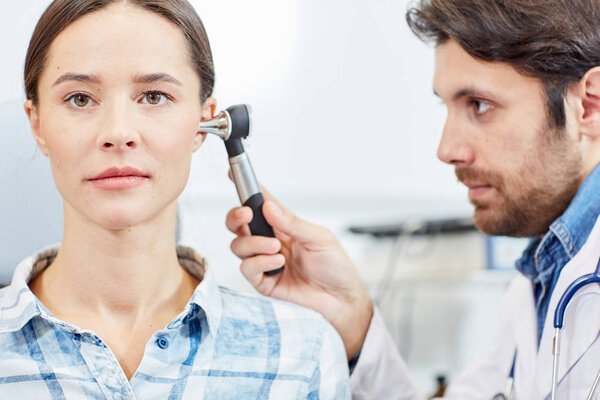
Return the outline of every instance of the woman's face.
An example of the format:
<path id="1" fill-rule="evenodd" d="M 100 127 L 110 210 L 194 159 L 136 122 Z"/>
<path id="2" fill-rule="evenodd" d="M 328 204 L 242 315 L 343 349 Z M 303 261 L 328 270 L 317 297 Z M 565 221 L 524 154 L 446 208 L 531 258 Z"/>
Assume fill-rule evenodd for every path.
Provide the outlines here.
<path id="1" fill-rule="evenodd" d="M 55 39 L 50 48 L 46 65 L 38 86 L 39 101 L 36 108 L 28 100 L 26 107 L 34 135 L 42 152 L 49 157 L 55 183 L 65 202 L 66 211 L 76 213 L 108 229 L 122 229 L 148 221 L 166 209 L 175 207 L 175 200 L 185 187 L 189 174 L 192 154 L 202 143 L 204 136 L 196 131 L 200 120 L 210 118 L 215 108 L 214 99 L 210 98 L 202 105 L 200 100 L 201 84 L 190 59 L 187 43 L 180 29 L 161 16 L 131 5 L 117 4 L 87 15 L 70 25 Z"/>

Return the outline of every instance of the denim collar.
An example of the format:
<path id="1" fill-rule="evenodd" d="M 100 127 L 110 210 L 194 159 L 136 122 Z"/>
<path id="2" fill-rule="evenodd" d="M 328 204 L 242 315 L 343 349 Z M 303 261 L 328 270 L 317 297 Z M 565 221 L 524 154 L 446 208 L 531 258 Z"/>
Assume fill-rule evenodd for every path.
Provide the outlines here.
<path id="1" fill-rule="evenodd" d="M 524 275 L 529 278 L 536 284 L 545 266 L 552 266 L 551 262 L 547 263 L 542 261 L 549 257 L 556 258 L 558 253 L 569 260 L 575 256 L 587 240 L 596 220 L 600 214 L 600 189 L 600 163 L 594 169 L 583 182 L 577 193 L 564 213 L 550 225 L 548 232 L 542 237 L 533 238 L 531 242 L 521 257 L 516 263 L 516 268 Z"/>

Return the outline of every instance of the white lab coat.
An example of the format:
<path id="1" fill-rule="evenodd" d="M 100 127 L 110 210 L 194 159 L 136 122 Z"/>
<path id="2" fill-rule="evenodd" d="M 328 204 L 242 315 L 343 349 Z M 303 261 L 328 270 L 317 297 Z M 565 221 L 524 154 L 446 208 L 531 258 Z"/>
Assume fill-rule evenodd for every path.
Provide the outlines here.
<path id="1" fill-rule="evenodd" d="M 513 360 L 515 349 L 518 353 L 515 369 L 514 398 L 518 400 L 538 400 L 550 398 L 552 371 L 553 321 L 557 303 L 568 286 L 582 275 L 594 272 L 600 256 L 600 225 L 598 219 L 586 243 L 575 257 L 563 268 L 551 298 L 540 345 L 538 351 L 535 307 L 531 281 L 520 275 L 513 280 L 506 293 L 500 317 L 500 328 L 491 351 L 475 360 L 452 381 L 444 398 L 465 400 L 474 399 L 491 399 L 496 393 L 504 391 Z M 573 298 L 566 312 L 561 339 L 561 351 L 559 365 L 557 398 L 561 400 L 585 399 L 600 368 L 600 286 L 595 284 L 582 288 Z M 351 377 L 351 386 L 354 400 L 381 399 L 419 399 L 423 397 L 416 389 L 391 337 L 386 330 L 380 315 L 376 312 L 373 319 L 358 363 Z M 600 388 L 597 388 L 593 399 L 600 399 Z"/>

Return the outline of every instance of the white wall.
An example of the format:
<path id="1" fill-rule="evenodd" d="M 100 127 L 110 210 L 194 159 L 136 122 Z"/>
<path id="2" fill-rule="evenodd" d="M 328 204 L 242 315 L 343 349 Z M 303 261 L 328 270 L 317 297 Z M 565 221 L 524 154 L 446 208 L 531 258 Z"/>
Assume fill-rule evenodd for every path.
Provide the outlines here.
<path id="1" fill-rule="evenodd" d="M 251 140 L 249 150 L 260 178 L 279 193 L 294 194 L 392 196 L 408 198 L 465 198 L 451 171 L 435 158 L 435 152 L 445 112 L 432 94 L 433 51 L 412 36 L 403 20 L 407 1 L 382 0 L 368 2 L 355 0 L 305 1 L 262 0 L 253 2 L 233 1 L 206 2 L 196 1 L 200 15 L 204 18 L 214 49 L 217 74 L 216 95 L 223 105 L 239 102 L 251 102 L 255 111 L 255 135 Z M 222 151 L 209 145 L 199 157 L 194 173 L 202 178 L 202 185 L 190 184 L 190 191 L 221 193 L 230 189 L 223 186 L 223 172 L 226 168 Z"/>

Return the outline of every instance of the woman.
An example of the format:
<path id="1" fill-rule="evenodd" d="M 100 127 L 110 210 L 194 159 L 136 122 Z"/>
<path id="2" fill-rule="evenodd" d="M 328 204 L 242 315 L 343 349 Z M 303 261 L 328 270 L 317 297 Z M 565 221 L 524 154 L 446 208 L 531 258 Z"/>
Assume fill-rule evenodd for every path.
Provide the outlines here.
<path id="1" fill-rule="evenodd" d="M 349 398 L 347 367 L 342 341 L 319 315 L 286 303 L 242 295 L 216 286 L 203 259 L 191 250 L 174 246 L 176 202 L 188 179 L 192 154 L 201 146 L 205 135 L 196 131 L 200 120 L 212 118 L 217 102 L 211 97 L 214 75 L 210 47 L 200 19 L 186 0 L 55 0 L 41 17 L 30 43 L 25 65 L 26 110 L 38 147 L 49 158 L 55 183 L 64 201 L 64 234 L 61 246 L 46 249 L 20 263 L 10 286 L 0 291 L 0 398 L 29 399 L 97 398 L 140 399 Z"/>

